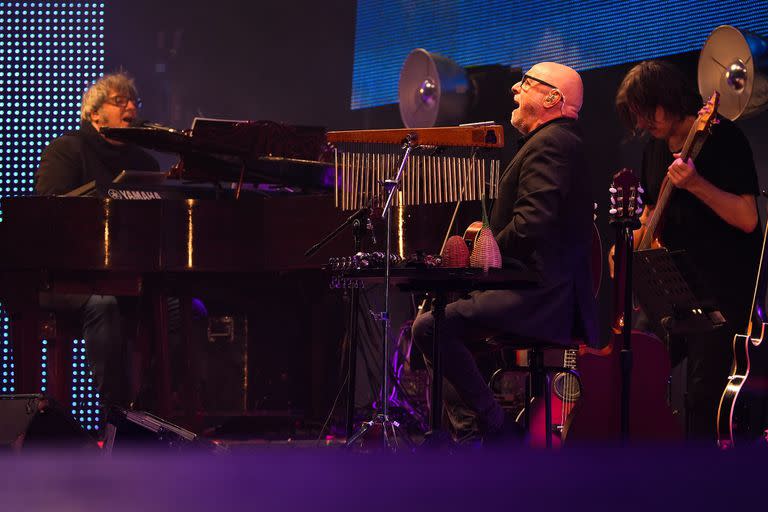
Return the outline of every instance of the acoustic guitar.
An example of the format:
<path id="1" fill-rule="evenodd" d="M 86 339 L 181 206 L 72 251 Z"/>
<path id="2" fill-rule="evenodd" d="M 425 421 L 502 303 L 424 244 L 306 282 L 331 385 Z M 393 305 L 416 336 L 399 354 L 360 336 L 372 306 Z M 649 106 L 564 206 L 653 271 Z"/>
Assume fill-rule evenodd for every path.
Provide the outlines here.
<path id="1" fill-rule="evenodd" d="M 610 341 L 604 348 L 597 350 L 583 345 L 579 347 L 576 359 L 576 367 L 580 383 L 580 397 L 571 415 L 566 419 L 563 431 L 564 442 L 570 444 L 621 439 L 621 363 L 622 333 L 620 328 L 614 326 L 614 333 Z M 631 339 L 633 358 L 629 403 L 630 412 L 629 439 L 633 441 L 675 441 L 683 438 L 682 426 L 675 418 L 666 400 L 667 384 L 671 369 L 667 351 L 662 341 L 654 335 L 632 330 Z M 612 200 L 611 215 L 617 220 L 626 217 L 638 217 L 640 212 L 640 192 L 639 181 L 632 171 L 625 169 L 615 175 L 611 186 Z M 625 245 L 616 241 L 616 275 L 623 275 L 628 255 Z M 623 311 L 623 301 L 615 300 L 614 305 L 618 311 Z M 614 286 L 615 290 L 623 287 L 624 283 L 616 281 Z"/>
<path id="2" fill-rule="evenodd" d="M 764 342 L 766 331 L 766 318 L 765 299 L 767 286 L 766 265 L 766 247 L 768 247 L 768 223 L 765 233 L 748 326 L 745 334 L 736 334 L 732 342 L 733 358 L 732 369 L 720 400 L 717 416 L 717 443 L 722 448 L 733 447 L 736 439 L 743 441 L 753 441 L 760 438 L 768 442 L 768 411 L 766 411 L 766 386 L 768 379 L 768 342 Z"/>

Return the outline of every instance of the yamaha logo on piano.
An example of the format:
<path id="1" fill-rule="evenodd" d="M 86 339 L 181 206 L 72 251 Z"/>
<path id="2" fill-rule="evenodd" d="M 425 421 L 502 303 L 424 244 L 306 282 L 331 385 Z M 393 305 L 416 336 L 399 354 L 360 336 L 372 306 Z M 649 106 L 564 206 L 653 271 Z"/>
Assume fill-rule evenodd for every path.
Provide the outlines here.
<path id="1" fill-rule="evenodd" d="M 163 198 L 160 193 L 152 191 L 126 190 L 118 190 L 110 187 L 107 192 L 109 197 L 113 199 L 144 200 L 161 199 Z"/>

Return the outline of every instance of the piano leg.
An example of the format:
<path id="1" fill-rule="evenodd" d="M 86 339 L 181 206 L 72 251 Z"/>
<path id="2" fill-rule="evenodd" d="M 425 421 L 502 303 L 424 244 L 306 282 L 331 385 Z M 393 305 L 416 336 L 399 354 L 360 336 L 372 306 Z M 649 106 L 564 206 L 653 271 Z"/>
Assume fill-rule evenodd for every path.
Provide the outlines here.
<path id="1" fill-rule="evenodd" d="M 157 414 L 164 418 L 169 418 L 171 411 L 170 354 L 168 335 L 168 296 L 162 291 L 158 290 L 151 294 L 151 302 L 154 321 L 152 323 L 153 329 L 155 365 L 155 378 L 157 398 Z"/>
<path id="2" fill-rule="evenodd" d="M 191 296 L 181 296 L 180 300 L 181 312 L 181 355 L 183 363 L 181 394 L 181 403 L 184 409 L 185 419 L 184 423 L 187 428 L 194 431 L 200 431 L 202 427 L 202 400 L 199 383 L 200 375 L 200 362 L 201 334 L 204 330 L 201 321 L 207 321 L 199 307 L 195 309 L 194 300 Z"/>
<path id="3" fill-rule="evenodd" d="M 144 284 L 141 303 L 139 325 L 137 336 L 137 349 L 141 363 L 141 381 L 136 407 L 142 409 L 147 410 L 162 417 L 167 417 L 171 410 L 170 389 L 170 366 L 168 332 L 168 311 L 167 296 L 164 291 L 146 280 Z"/>

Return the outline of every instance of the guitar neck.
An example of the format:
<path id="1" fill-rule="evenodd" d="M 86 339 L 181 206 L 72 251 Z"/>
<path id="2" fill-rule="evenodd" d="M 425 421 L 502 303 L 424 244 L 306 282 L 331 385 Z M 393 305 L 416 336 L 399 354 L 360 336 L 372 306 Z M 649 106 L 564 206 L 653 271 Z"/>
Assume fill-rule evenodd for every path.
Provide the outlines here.
<path id="1" fill-rule="evenodd" d="M 661 185 L 658 197 L 653 211 L 649 219 L 646 224 L 646 228 L 636 250 L 645 250 L 650 249 L 655 237 L 661 220 L 671 197 L 674 186 L 665 175 Z"/>
<path id="2" fill-rule="evenodd" d="M 768 222 L 766 225 L 757 276 L 748 326 L 747 335 L 756 339 L 762 340 L 764 332 L 766 320 L 765 302 L 764 298 L 768 289 L 767 271 L 768 261 L 766 261 L 766 249 L 768 246 Z"/>
<path id="3" fill-rule="evenodd" d="M 639 244 L 637 250 L 643 250 L 650 249 L 655 238 L 662 218 L 671 198 L 672 193 L 675 188 L 665 173 L 660 189 L 659 194 L 652 215 L 646 224 L 646 228 Z M 702 132 L 696 130 L 696 122 L 689 132 L 680 154 L 680 158 L 684 161 L 696 158 L 701 150 L 706 139 L 706 135 Z"/>
<path id="4" fill-rule="evenodd" d="M 575 369 L 577 364 L 578 349 L 568 349 L 564 351 L 564 357 L 563 366 L 564 368 Z"/>

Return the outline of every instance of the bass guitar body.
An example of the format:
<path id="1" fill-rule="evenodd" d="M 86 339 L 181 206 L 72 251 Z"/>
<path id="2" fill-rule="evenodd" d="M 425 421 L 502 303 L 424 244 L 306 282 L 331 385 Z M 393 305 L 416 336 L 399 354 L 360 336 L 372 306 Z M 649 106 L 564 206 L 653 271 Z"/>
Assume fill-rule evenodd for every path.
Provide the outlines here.
<path id="1" fill-rule="evenodd" d="M 583 347 L 579 351 L 576 365 L 581 384 L 581 396 L 573 412 L 566 421 L 563 434 L 567 444 L 621 439 L 621 362 L 620 358 L 621 334 L 616 334 L 608 346 L 600 351 Z M 630 417 L 629 432 L 631 441 L 677 441 L 683 438 L 682 424 L 674 416 L 667 402 L 667 385 L 670 372 L 670 365 L 667 350 L 662 341 L 654 335 L 632 330 L 631 342 L 633 362 L 630 390 Z"/>

